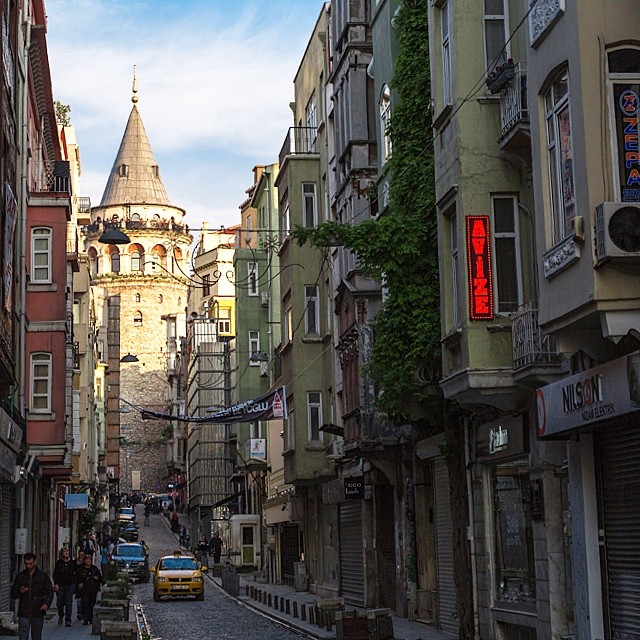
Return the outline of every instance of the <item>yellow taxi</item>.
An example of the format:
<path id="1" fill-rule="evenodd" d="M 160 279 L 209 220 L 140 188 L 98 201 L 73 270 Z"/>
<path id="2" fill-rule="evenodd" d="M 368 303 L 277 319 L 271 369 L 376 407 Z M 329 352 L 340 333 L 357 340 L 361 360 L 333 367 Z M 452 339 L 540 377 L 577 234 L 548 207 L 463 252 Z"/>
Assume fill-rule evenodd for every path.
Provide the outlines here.
<path id="1" fill-rule="evenodd" d="M 153 583 L 154 587 L 153 594 L 154 601 L 159 601 L 164 597 L 176 597 L 195 596 L 196 600 L 204 600 L 204 580 L 202 572 L 207 570 L 206 566 L 200 567 L 193 555 L 176 550 L 172 555 L 163 556 L 151 570 L 153 577 Z"/>

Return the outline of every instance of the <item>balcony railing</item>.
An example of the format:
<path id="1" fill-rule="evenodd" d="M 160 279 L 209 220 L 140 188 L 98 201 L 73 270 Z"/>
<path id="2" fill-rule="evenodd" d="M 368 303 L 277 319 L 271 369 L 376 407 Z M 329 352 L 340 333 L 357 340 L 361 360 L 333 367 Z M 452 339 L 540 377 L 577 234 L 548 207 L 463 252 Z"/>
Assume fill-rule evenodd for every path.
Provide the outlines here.
<path id="1" fill-rule="evenodd" d="M 512 334 L 513 366 L 515 370 L 534 365 L 557 364 L 559 360 L 559 356 L 552 343 L 550 336 L 545 336 L 538 325 L 538 310 L 529 302 L 520 306 L 512 316 Z"/>
<path id="2" fill-rule="evenodd" d="M 187 224 L 183 225 L 170 221 L 142 220 L 125 220 L 116 222 L 102 221 L 98 221 L 86 226 L 82 227 L 82 232 L 87 235 L 100 235 L 104 230 L 111 229 L 144 230 L 151 230 L 174 231 L 180 233 L 189 234 L 189 228 Z"/>
<path id="3" fill-rule="evenodd" d="M 291 127 L 288 131 L 281 149 L 278 162 L 282 165 L 286 156 L 291 155 L 310 154 L 314 154 L 318 153 L 317 148 L 317 128 L 313 127 Z"/>
<path id="4" fill-rule="evenodd" d="M 516 65 L 515 74 L 509 85 L 502 91 L 500 99 L 501 129 L 502 136 L 504 136 L 515 126 L 520 123 L 529 123 L 529 117 L 527 103 L 527 74 L 521 62 Z"/>
<path id="5" fill-rule="evenodd" d="M 69 163 L 66 161 L 55 161 L 54 167 L 49 167 L 39 172 L 36 178 L 34 187 L 32 191 L 36 193 L 51 192 L 71 194 L 71 185 L 69 169 Z"/>
<path id="6" fill-rule="evenodd" d="M 90 197 L 80 196 L 78 199 L 78 213 L 83 214 L 90 213 L 91 209 L 91 201 Z"/>

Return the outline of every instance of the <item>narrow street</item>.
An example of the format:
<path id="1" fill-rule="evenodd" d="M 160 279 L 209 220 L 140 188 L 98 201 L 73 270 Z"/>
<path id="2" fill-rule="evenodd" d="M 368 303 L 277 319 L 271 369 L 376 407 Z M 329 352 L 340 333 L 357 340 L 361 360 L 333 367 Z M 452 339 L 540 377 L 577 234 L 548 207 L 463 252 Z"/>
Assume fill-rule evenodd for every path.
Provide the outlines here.
<path id="1" fill-rule="evenodd" d="M 200 640 L 204 637 L 214 637 L 225 640 L 276 640 L 291 640 L 302 637 L 297 633 L 290 630 L 244 606 L 229 596 L 210 580 L 206 577 L 204 602 L 198 602 L 190 598 L 153 602 L 153 580 L 146 584 L 134 584 L 132 603 L 142 605 L 154 640 Z M 149 528 L 142 526 L 143 518 L 138 506 L 138 519 L 140 523 L 140 539 L 145 541 L 150 548 L 150 566 L 154 566 L 160 557 L 170 553 L 179 547 L 175 536 L 171 532 L 165 519 L 160 515 L 151 515 Z"/>

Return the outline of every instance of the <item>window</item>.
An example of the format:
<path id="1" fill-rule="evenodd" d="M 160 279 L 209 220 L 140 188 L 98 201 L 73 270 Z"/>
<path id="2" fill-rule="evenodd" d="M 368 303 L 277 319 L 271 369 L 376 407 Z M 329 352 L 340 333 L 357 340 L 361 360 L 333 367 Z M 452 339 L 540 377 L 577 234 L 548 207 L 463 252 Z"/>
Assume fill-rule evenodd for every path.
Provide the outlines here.
<path id="1" fill-rule="evenodd" d="M 103 362 L 105 361 L 104 352 L 104 340 L 98 340 L 97 343 L 97 355 L 98 361 Z"/>
<path id="2" fill-rule="evenodd" d="M 391 156 L 392 146 L 391 139 L 389 133 L 389 129 L 391 114 L 391 103 L 390 90 L 388 86 L 384 85 L 381 96 L 380 103 L 380 114 L 381 136 L 383 151 L 383 160 L 387 159 Z"/>
<path id="3" fill-rule="evenodd" d="M 320 427 L 322 424 L 321 392 L 307 392 L 307 398 L 308 426 L 308 435 L 309 441 L 320 441 Z"/>
<path id="4" fill-rule="evenodd" d="M 443 76 L 442 80 L 443 98 L 444 105 L 448 105 L 452 104 L 451 89 L 451 65 L 450 36 L 449 23 L 450 19 L 449 8 L 449 2 L 444 2 L 441 8 L 441 30 L 442 52 Z"/>
<path id="5" fill-rule="evenodd" d="M 452 322 L 454 328 L 458 326 L 460 322 L 459 280 L 459 259 L 458 246 L 457 215 L 454 207 L 446 213 L 449 221 L 449 234 L 451 257 L 451 273 L 452 295 Z"/>
<path id="6" fill-rule="evenodd" d="M 143 325 L 143 317 L 141 312 L 139 311 L 138 311 L 134 313 L 133 323 L 135 327 L 139 327 Z"/>
<path id="7" fill-rule="evenodd" d="M 305 288 L 305 335 L 319 335 L 320 331 L 319 324 L 319 311 L 318 288 L 319 287 L 307 285 Z"/>
<path id="8" fill-rule="evenodd" d="M 484 0 L 484 25 L 485 47 L 485 64 L 487 72 L 491 72 L 497 65 L 501 64 L 509 58 L 508 51 L 505 46 L 509 38 L 507 31 L 508 22 L 506 13 L 505 0 Z"/>
<path id="9" fill-rule="evenodd" d="M 253 262 L 249 262 L 247 266 L 248 268 L 248 277 L 247 296 L 257 296 L 259 292 L 258 289 L 258 267 L 257 263 Z"/>
<path id="10" fill-rule="evenodd" d="M 141 217 L 139 213 L 132 213 L 131 216 L 131 221 L 135 222 L 139 222 L 141 221 Z"/>
<path id="11" fill-rule="evenodd" d="M 284 241 L 289 234 L 290 226 L 290 216 L 289 203 L 287 199 L 282 205 L 282 210 L 280 218 L 280 231 L 281 241 Z"/>
<path id="12" fill-rule="evenodd" d="M 520 266 L 519 229 L 516 197 L 501 196 L 492 198 L 494 238 L 495 271 L 496 285 L 494 289 L 497 296 L 497 304 L 496 309 L 498 313 L 512 313 L 522 302 L 522 276 Z"/>
<path id="13" fill-rule="evenodd" d="M 221 334 L 231 335 L 231 310 L 228 308 L 223 308 L 218 310 L 218 333 Z"/>
<path id="14" fill-rule="evenodd" d="M 202 295 L 206 297 L 211 295 L 211 289 L 210 274 L 204 274 L 202 277 Z"/>
<path id="15" fill-rule="evenodd" d="M 122 177 L 128 177 L 129 172 L 129 168 L 127 164 L 123 164 L 119 166 L 119 176 Z"/>
<path id="16" fill-rule="evenodd" d="M 548 152 L 547 156 L 548 164 L 550 192 L 550 200 L 552 216 L 552 236 L 554 244 L 570 234 L 572 222 L 576 214 L 572 153 L 572 144 L 571 123 L 569 105 L 569 81 L 567 72 L 563 72 L 554 82 L 544 96 Z"/>
<path id="17" fill-rule="evenodd" d="M 317 210 L 316 187 L 316 183 L 302 183 L 303 211 L 303 226 L 307 228 L 312 228 L 317 226 Z"/>
<path id="18" fill-rule="evenodd" d="M 295 448 L 295 428 L 294 411 L 290 410 L 288 414 L 288 419 L 286 423 L 285 438 L 284 446 L 285 450 L 290 450 Z"/>
<path id="19" fill-rule="evenodd" d="M 289 300 L 286 304 L 284 315 L 284 334 L 285 342 L 291 342 L 293 339 L 293 323 L 292 310 L 291 305 Z"/>
<path id="20" fill-rule="evenodd" d="M 249 331 L 249 354 L 250 358 L 252 354 L 260 351 L 260 335 L 259 331 Z M 249 364 L 252 366 L 259 366 L 261 362 L 257 361 L 253 361 L 250 359 Z"/>
<path id="21" fill-rule="evenodd" d="M 136 251 L 131 254 L 131 271 L 141 271 L 142 269 L 141 261 L 141 257 L 139 252 Z"/>
<path id="22" fill-rule="evenodd" d="M 307 105 L 306 109 L 305 118 L 307 130 L 307 147 L 302 151 L 314 152 L 315 148 L 317 132 L 317 108 L 315 95 L 313 95 Z"/>
<path id="23" fill-rule="evenodd" d="M 98 275 L 99 271 L 99 263 L 97 251 L 92 247 L 90 247 L 88 253 L 90 264 L 90 272 L 92 276 Z"/>
<path id="24" fill-rule="evenodd" d="M 612 89 L 611 99 L 612 126 L 615 131 L 615 148 L 614 167 L 617 167 L 617 191 L 621 202 L 640 202 L 640 160 L 638 156 L 638 138 L 640 134 L 638 123 L 638 113 L 640 106 L 640 49 L 617 49 L 608 54 L 609 73 Z"/>
<path id="25" fill-rule="evenodd" d="M 136 303 L 140 303 L 141 301 L 141 295 L 140 293 L 136 293 L 134 296 L 134 302 Z"/>
<path id="26" fill-rule="evenodd" d="M 52 357 L 50 353 L 33 353 L 31 357 L 31 400 L 30 404 L 32 412 L 43 413 L 51 413 L 51 390 L 52 368 Z"/>
<path id="27" fill-rule="evenodd" d="M 120 254 L 116 248 L 111 254 L 110 258 L 111 262 L 111 273 L 120 273 Z"/>
<path id="28" fill-rule="evenodd" d="M 158 302 L 159 304 L 163 304 L 164 301 L 163 296 L 162 294 L 158 294 Z"/>
<path id="29" fill-rule="evenodd" d="M 496 467 L 493 472 L 493 488 L 496 573 L 496 594 L 497 600 L 511 603 L 536 602 L 536 586 L 534 566 L 531 509 L 530 480 L 525 464 L 512 463 Z"/>
<path id="30" fill-rule="evenodd" d="M 51 228 L 45 227 L 34 227 L 32 230 L 32 265 L 31 282 L 36 283 L 51 283 L 51 252 L 52 232 Z"/>

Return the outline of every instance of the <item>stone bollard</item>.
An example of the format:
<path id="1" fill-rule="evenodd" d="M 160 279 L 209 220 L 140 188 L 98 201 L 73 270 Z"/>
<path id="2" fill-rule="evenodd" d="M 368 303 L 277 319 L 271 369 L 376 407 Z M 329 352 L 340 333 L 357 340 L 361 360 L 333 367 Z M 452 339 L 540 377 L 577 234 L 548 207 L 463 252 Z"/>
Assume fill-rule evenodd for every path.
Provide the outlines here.
<path id="1" fill-rule="evenodd" d="M 245 595 L 248 596 L 250 595 L 250 587 L 249 585 L 245 585 Z"/>
<path id="2" fill-rule="evenodd" d="M 315 608 L 312 604 L 309 607 L 309 623 L 311 624 L 315 624 Z"/>
<path id="3" fill-rule="evenodd" d="M 273 600 L 273 608 L 277 610 L 278 608 L 278 596 L 276 595 L 274 595 Z"/>
<path id="4" fill-rule="evenodd" d="M 294 618 L 298 618 L 298 605 L 297 601 L 294 600 L 293 603 L 293 616 Z"/>
<path id="5" fill-rule="evenodd" d="M 285 611 L 285 599 L 286 598 L 282 597 L 280 599 L 280 611 L 283 612 Z"/>
<path id="6" fill-rule="evenodd" d="M 267 597 L 267 605 L 268 607 L 272 607 L 272 595 L 270 592 Z"/>
<path id="7" fill-rule="evenodd" d="M 306 621 L 307 617 L 306 612 L 306 606 L 307 605 L 303 604 L 301 606 L 301 619 L 302 621 Z"/>

